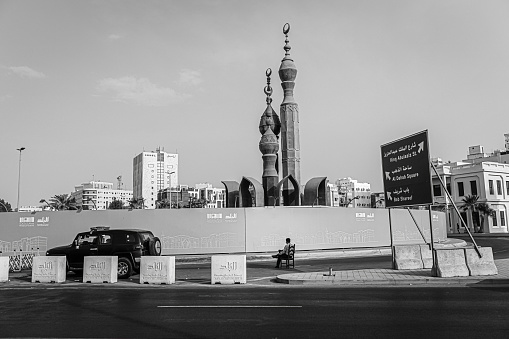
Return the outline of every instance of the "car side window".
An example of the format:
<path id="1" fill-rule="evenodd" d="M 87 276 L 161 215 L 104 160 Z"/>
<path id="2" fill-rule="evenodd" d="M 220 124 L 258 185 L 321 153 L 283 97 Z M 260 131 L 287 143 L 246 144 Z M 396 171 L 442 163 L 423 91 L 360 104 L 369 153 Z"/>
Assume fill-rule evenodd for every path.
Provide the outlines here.
<path id="1" fill-rule="evenodd" d="M 77 244 L 78 246 L 82 245 L 86 245 L 97 244 L 97 240 L 98 240 L 96 235 L 84 234 L 80 234 L 77 238 Z"/>
<path id="2" fill-rule="evenodd" d="M 136 239 L 134 235 L 132 234 L 126 234 L 126 242 L 129 243 L 135 243 L 136 241 Z"/>
<path id="3" fill-rule="evenodd" d="M 111 236 L 107 234 L 103 234 L 101 235 L 100 236 L 100 244 L 107 245 L 112 243 Z"/>

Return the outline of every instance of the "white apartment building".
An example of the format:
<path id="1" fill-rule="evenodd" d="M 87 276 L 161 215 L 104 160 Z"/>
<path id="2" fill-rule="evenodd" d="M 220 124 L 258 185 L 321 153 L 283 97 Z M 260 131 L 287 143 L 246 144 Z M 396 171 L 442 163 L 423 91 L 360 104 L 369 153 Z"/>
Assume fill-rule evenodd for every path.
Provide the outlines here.
<path id="1" fill-rule="evenodd" d="M 212 187 L 212 184 L 206 183 L 195 184 L 195 188 L 198 192 L 198 199 L 203 199 L 208 201 L 207 208 L 221 208 L 225 207 L 225 188 L 216 188 Z"/>
<path id="2" fill-rule="evenodd" d="M 74 197 L 76 202 L 76 207 L 91 210 L 106 210 L 114 200 L 118 200 L 122 202 L 124 206 L 128 205 L 133 196 L 133 191 L 125 190 L 115 189 L 113 183 L 97 181 L 91 181 L 91 182 L 80 184 L 82 185 L 75 186 L 75 191 L 71 193 L 71 198 Z"/>
<path id="3" fill-rule="evenodd" d="M 327 182 L 327 190 L 326 195 L 327 193 L 326 205 L 328 206 L 335 207 L 339 207 L 340 205 L 340 200 L 339 187 L 334 184 Z"/>
<path id="4" fill-rule="evenodd" d="M 444 183 L 445 181 L 447 189 L 450 194 L 455 205 L 459 208 L 464 204 L 463 199 L 469 195 L 475 195 L 479 197 L 478 202 L 482 202 L 486 203 L 495 210 L 495 214 L 492 218 L 487 216 L 482 219 L 478 212 L 474 211 L 460 211 L 462 217 L 467 224 L 467 226 L 472 233 L 482 228 L 484 233 L 508 233 L 507 211 L 509 207 L 509 165 L 500 163 L 492 162 L 468 163 L 461 162 L 457 163 L 444 165 L 436 170 Z M 434 198 L 434 203 L 444 205 L 450 207 L 451 202 L 447 198 L 443 188 L 437 176 L 434 174 L 432 179 Z M 452 233 L 465 232 L 457 214 L 454 209 L 448 208 L 448 231 Z M 482 221 L 484 227 L 479 227 Z"/>
<path id="5" fill-rule="evenodd" d="M 371 207 L 371 188 L 369 183 L 361 183 L 354 179 L 348 177 L 346 178 L 338 179 L 335 184 L 338 187 L 340 200 L 340 206 L 359 208 L 367 208 Z"/>
<path id="6" fill-rule="evenodd" d="M 155 210 L 158 192 L 166 188 L 178 186 L 178 154 L 173 154 L 167 153 L 157 148 L 155 152 L 142 152 L 133 159 L 133 196 L 136 198 L 141 198 L 145 199 L 145 208 Z"/>
<path id="7" fill-rule="evenodd" d="M 509 207 L 509 154 L 509 134 L 505 134 L 505 151 L 497 150 L 490 154 L 484 152 L 484 148 L 479 145 L 469 147 L 467 158 L 462 162 L 441 164 L 440 159 L 432 162 L 437 165 L 437 172 L 444 183 L 455 205 L 459 208 L 464 205 L 463 199 L 470 195 L 477 195 L 479 203 L 487 203 L 495 212 L 494 216 L 481 216 L 478 211 L 460 211 L 461 215 L 471 232 L 480 231 L 484 233 L 508 233 L 507 211 Z M 445 192 L 436 174 L 432 171 L 432 180 L 434 200 L 435 204 L 444 205 L 448 214 L 448 233 L 456 233 L 465 231 L 455 210 L 451 209 L 452 205 Z"/>

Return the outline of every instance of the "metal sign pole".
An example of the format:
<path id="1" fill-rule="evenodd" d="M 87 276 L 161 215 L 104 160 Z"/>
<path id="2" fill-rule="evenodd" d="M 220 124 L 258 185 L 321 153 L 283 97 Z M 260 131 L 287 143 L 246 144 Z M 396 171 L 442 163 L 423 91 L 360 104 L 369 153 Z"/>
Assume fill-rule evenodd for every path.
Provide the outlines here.
<path id="1" fill-rule="evenodd" d="M 429 214 L 430 232 L 430 249 L 432 254 L 433 266 L 431 267 L 435 267 L 436 262 L 435 261 L 434 248 L 433 237 L 433 233 L 432 214 L 432 209 L 431 205 L 428 205 Z"/>
<path id="2" fill-rule="evenodd" d="M 391 214 L 391 210 L 389 207 L 388 209 L 389 223 L 390 237 L 390 241 L 392 260 L 392 265 L 393 269 L 395 268 L 394 253 L 393 235 L 392 229 Z"/>

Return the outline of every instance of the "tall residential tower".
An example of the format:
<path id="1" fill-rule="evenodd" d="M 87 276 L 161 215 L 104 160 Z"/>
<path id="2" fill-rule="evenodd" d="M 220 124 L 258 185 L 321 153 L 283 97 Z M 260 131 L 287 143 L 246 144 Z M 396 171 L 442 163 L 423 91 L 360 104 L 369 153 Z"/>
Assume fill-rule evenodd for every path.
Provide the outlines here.
<path id="1" fill-rule="evenodd" d="M 150 209 L 156 208 L 156 202 L 159 191 L 169 187 L 174 187 L 178 185 L 178 154 L 173 154 L 167 153 L 158 148 L 155 152 L 142 152 L 133 159 L 133 196 L 135 199 L 140 198 L 144 199 L 145 208 Z"/>

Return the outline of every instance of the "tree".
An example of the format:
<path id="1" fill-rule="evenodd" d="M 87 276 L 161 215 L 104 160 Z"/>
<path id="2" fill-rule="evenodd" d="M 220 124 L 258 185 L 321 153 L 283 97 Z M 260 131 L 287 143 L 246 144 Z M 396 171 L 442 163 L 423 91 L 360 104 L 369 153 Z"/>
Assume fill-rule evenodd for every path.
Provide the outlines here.
<path id="1" fill-rule="evenodd" d="M 71 197 L 67 194 L 60 194 L 58 195 L 54 195 L 51 199 L 50 197 L 50 202 L 49 204 L 53 209 L 58 211 L 63 210 L 77 210 L 75 198 Z"/>
<path id="2" fill-rule="evenodd" d="M 479 197 L 476 195 L 467 195 L 462 199 L 463 205 L 459 208 L 463 211 L 470 211 L 472 216 L 473 221 L 474 219 L 474 212 L 477 212 L 477 207 L 479 203 L 479 201 L 478 203 Z"/>
<path id="3" fill-rule="evenodd" d="M 0 199 L 0 212 L 12 212 L 12 209 L 10 203 L 6 202 L 4 199 Z"/>
<path id="4" fill-rule="evenodd" d="M 156 203 L 156 208 L 161 209 L 165 209 L 174 208 L 175 203 L 170 201 L 169 199 L 164 199 L 160 200 L 157 200 Z"/>
<path id="5" fill-rule="evenodd" d="M 482 202 L 477 204 L 477 209 L 479 212 L 481 219 L 479 234 L 484 232 L 484 223 L 485 217 L 492 216 L 490 217 L 494 217 L 496 216 L 495 212 L 496 213 L 494 209 L 490 207 L 488 203 Z"/>
<path id="6" fill-rule="evenodd" d="M 208 202 L 206 199 L 198 199 L 193 197 L 189 197 L 189 201 L 188 205 L 185 205 L 182 207 L 187 208 L 204 208 L 207 206 Z"/>
<path id="7" fill-rule="evenodd" d="M 123 209 L 123 202 L 120 200 L 115 199 L 109 204 L 108 209 Z"/>
<path id="8" fill-rule="evenodd" d="M 132 209 L 144 209 L 145 207 L 145 199 L 141 197 L 137 198 L 132 198 L 129 202 L 129 208 Z"/>

